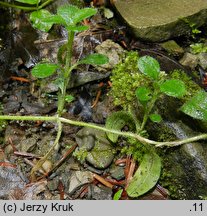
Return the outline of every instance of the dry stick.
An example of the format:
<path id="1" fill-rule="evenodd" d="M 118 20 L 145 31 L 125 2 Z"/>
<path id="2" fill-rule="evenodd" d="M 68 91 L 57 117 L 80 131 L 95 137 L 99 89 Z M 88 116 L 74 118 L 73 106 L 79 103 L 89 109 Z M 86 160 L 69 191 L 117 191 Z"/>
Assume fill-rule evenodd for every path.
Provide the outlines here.
<path id="1" fill-rule="evenodd" d="M 28 157 L 31 158 L 35 158 L 39 159 L 43 158 L 39 156 L 31 153 L 26 152 L 14 151 L 14 154 L 18 156 Z"/>
<path id="2" fill-rule="evenodd" d="M 98 181 L 107 187 L 113 189 L 114 185 L 113 187 L 113 184 L 112 184 L 106 180 L 102 177 L 94 173 L 93 174 L 94 179 L 98 180 Z"/>
<path id="3" fill-rule="evenodd" d="M 136 164 L 134 159 L 131 159 L 131 162 L 129 168 L 128 173 L 126 177 L 126 182 L 125 189 L 127 187 L 130 181 L 131 180 L 134 173 Z"/>
<path id="4" fill-rule="evenodd" d="M 36 120 L 44 121 L 48 121 L 65 123 L 73 125 L 80 126 L 88 127 L 104 131 L 106 132 L 115 134 L 126 137 L 131 137 L 136 139 L 142 143 L 147 144 L 154 145 L 157 147 L 162 147 L 166 146 L 171 147 L 178 146 L 183 144 L 190 143 L 201 140 L 207 139 L 207 134 L 203 134 L 188 138 L 180 140 L 173 141 L 159 142 L 145 138 L 139 135 L 140 134 L 135 134 L 130 132 L 116 131 L 118 130 L 109 129 L 102 126 L 99 126 L 95 124 L 78 121 L 76 121 L 68 119 L 62 117 L 54 116 L 46 117 L 48 116 L 16 116 L 4 115 L 0 115 L 0 120 L 11 120 L 30 121 L 38 121 Z"/>

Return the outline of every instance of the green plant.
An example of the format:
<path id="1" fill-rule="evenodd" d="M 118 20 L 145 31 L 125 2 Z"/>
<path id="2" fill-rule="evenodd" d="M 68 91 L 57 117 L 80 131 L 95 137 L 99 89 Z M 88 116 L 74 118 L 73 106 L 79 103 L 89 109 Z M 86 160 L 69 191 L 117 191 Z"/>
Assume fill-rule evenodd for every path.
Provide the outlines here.
<path id="1" fill-rule="evenodd" d="M 194 54 L 205 53 L 207 52 L 207 48 L 206 44 L 202 43 L 194 43 L 196 44 L 191 44 L 190 46 L 192 50 L 192 51 Z"/>
<path id="2" fill-rule="evenodd" d="M 5 7 L 11 7 L 17 9 L 19 9 L 27 11 L 39 10 L 43 8 L 51 3 L 55 1 L 56 0 L 15 0 L 15 3 L 10 3 L 2 1 L 0 1 L 0 6 Z"/>
<path id="3" fill-rule="evenodd" d="M 197 28 L 197 24 L 191 21 L 186 18 L 181 18 L 181 20 L 185 22 L 189 27 L 191 31 L 191 35 L 192 39 L 196 39 L 196 36 L 202 32 Z"/>
<path id="4" fill-rule="evenodd" d="M 186 91 L 185 86 L 183 82 L 177 79 L 168 79 L 164 72 L 160 71 L 160 67 L 158 62 L 153 58 L 148 56 L 144 56 L 137 60 L 137 71 L 139 68 L 139 77 L 142 77 L 142 81 L 146 77 L 147 82 L 144 83 L 137 88 L 135 92 L 136 97 L 142 108 L 144 113 L 141 125 L 135 115 L 128 112 L 117 112 L 108 117 L 106 123 L 106 127 L 110 129 L 114 128 L 118 130 L 122 129 L 124 125 L 128 125 L 130 130 L 135 131 L 139 134 L 143 133 L 147 120 L 149 119 L 152 121 L 157 123 L 161 121 L 162 119 L 160 115 L 152 112 L 156 102 L 161 96 L 163 94 L 176 98 L 180 98 L 185 95 Z M 159 156 L 155 153 L 154 149 L 148 147 L 145 151 L 144 155 L 139 168 L 132 179 L 127 188 L 127 192 L 131 197 L 135 197 L 139 196 L 143 194 L 153 187 L 159 178 L 161 166 L 161 162 Z M 116 143 L 118 139 L 118 135 L 108 133 L 108 137 L 112 142 Z"/>

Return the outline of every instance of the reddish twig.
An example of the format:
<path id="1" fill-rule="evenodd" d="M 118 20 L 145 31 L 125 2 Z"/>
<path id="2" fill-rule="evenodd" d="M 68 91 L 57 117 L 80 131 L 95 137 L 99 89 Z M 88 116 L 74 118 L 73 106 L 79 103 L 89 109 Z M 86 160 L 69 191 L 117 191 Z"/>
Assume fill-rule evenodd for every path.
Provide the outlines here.
<path id="1" fill-rule="evenodd" d="M 29 157 L 30 158 L 34 158 L 41 159 L 41 157 L 31 153 L 16 151 L 14 151 L 14 154 L 18 156 Z"/>
<path id="2" fill-rule="evenodd" d="M 17 81 L 29 83 L 30 81 L 30 80 L 22 77 L 12 76 L 11 75 L 11 79 Z"/>
<path id="3" fill-rule="evenodd" d="M 102 177 L 94 173 L 93 174 L 94 179 L 98 180 L 98 181 L 107 187 L 113 189 L 114 185 L 113 187 L 113 184 L 112 184 L 106 180 Z"/>
<path id="4" fill-rule="evenodd" d="M 64 200 L 64 194 L 65 196 L 64 191 L 64 186 L 62 181 L 60 179 L 58 183 L 58 188 L 60 196 L 60 200 Z"/>

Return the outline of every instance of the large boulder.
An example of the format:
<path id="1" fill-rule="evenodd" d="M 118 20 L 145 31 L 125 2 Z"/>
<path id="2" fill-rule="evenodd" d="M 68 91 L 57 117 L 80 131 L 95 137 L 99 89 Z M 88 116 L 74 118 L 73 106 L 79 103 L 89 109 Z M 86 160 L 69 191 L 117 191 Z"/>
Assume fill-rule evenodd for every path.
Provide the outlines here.
<path id="1" fill-rule="evenodd" d="M 154 42 L 159 41 L 163 41 L 173 37 L 175 37 L 186 34 L 191 30 L 191 25 L 198 27 L 203 25 L 207 20 L 207 1 L 203 0 L 140 0 L 116 0 L 112 1 L 116 9 L 121 16 L 128 24 L 131 28 L 135 36 L 141 39 Z"/>

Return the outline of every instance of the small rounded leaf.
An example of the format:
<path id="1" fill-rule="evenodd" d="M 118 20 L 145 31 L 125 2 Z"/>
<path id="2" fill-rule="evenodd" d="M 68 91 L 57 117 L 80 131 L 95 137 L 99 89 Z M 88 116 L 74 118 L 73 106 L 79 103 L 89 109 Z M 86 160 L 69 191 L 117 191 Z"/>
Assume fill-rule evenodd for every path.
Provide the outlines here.
<path id="1" fill-rule="evenodd" d="M 65 96 L 65 100 L 67 103 L 71 103 L 75 98 L 71 95 L 67 95 Z"/>
<path id="2" fill-rule="evenodd" d="M 152 122 L 158 123 L 162 121 L 162 117 L 158 114 L 151 114 L 149 117 Z"/>
<path id="3" fill-rule="evenodd" d="M 50 20 L 53 15 L 48 11 L 43 9 L 41 10 L 35 11 L 30 14 L 30 19 L 32 23 L 33 27 L 45 32 L 48 32 L 51 28 L 54 23 L 54 22 Z"/>
<path id="4" fill-rule="evenodd" d="M 149 101 L 151 98 L 151 90 L 149 88 L 145 87 L 140 87 L 138 88 L 137 88 L 135 93 L 137 98 L 142 102 L 143 100 L 143 102 L 145 101 Z"/>
<path id="5" fill-rule="evenodd" d="M 149 77 L 154 80 L 157 80 L 159 76 L 160 71 L 160 67 L 159 62 L 155 59 L 149 56 L 142 56 L 144 57 L 140 57 L 138 61 L 138 67 L 140 71 L 141 72 Z"/>
<path id="6" fill-rule="evenodd" d="M 167 80 L 160 85 L 160 91 L 166 94 L 166 95 L 179 98 L 185 95 L 186 91 L 185 85 L 182 81 L 175 79 L 169 79 L 171 80 Z"/>
<path id="7" fill-rule="evenodd" d="M 37 78 L 45 78 L 51 75 L 58 69 L 58 65 L 54 64 L 44 63 L 40 64 L 37 65 L 33 68 L 31 73 L 33 74 L 31 75 Z"/>

